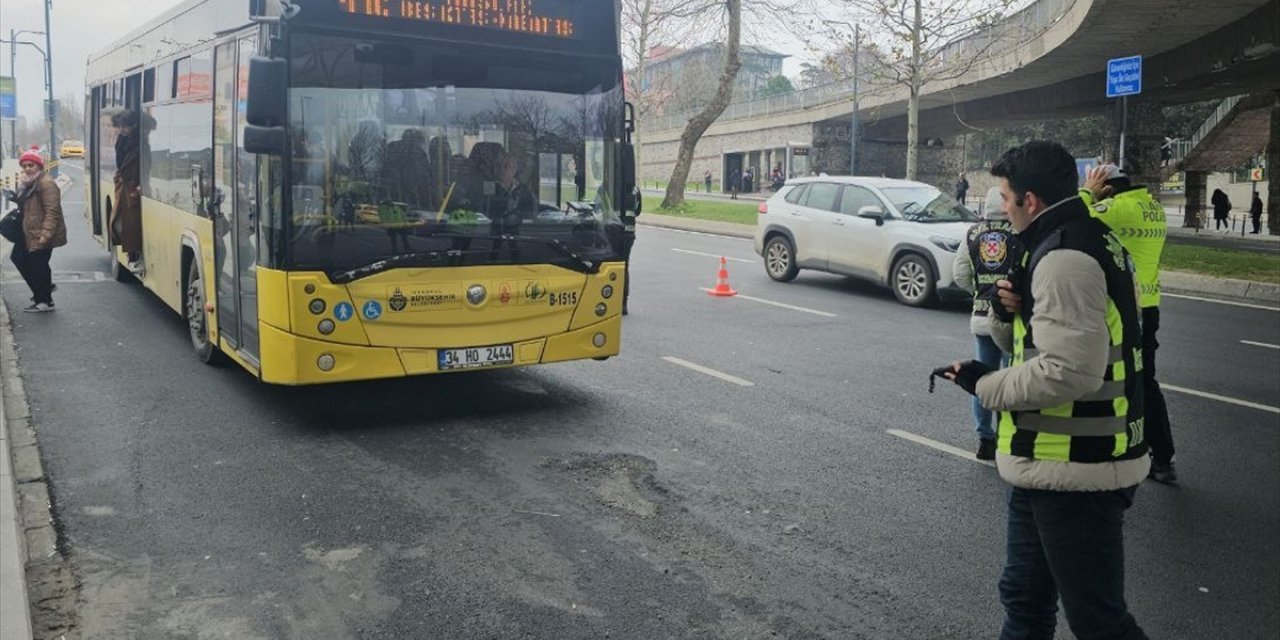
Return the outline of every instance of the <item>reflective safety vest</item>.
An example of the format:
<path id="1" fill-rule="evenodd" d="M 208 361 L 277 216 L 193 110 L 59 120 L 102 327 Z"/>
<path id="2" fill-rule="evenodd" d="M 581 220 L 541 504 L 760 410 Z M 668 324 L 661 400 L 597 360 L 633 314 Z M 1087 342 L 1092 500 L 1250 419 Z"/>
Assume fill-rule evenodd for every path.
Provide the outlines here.
<path id="1" fill-rule="evenodd" d="M 974 285 L 973 315 L 986 317 L 990 308 L 989 294 L 999 280 L 1008 278 L 1015 265 L 1021 265 L 1025 252 L 1022 243 L 1016 236 L 1011 223 L 1006 220 L 991 219 L 978 222 L 967 232 L 966 246 L 974 272 Z"/>
<path id="2" fill-rule="evenodd" d="M 1092 215 L 1107 224 L 1133 258 L 1139 279 L 1141 293 L 1139 303 L 1141 308 L 1154 307 L 1160 305 L 1159 263 L 1167 236 L 1167 226 L 1164 208 L 1152 198 L 1148 190 L 1144 187 L 1124 191 L 1100 202 L 1092 203 L 1092 195 L 1086 190 L 1082 190 L 1081 194 Z"/>
<path id="3" fill-rule="evenodd" d="M 1079 250 L 1096 260 L 1105 274 L 1108 300 L 1106 320 L 1110 338 L 1110 353 L 1101 388 L 1085 397 L 1059 406 L 1030 411 L 999 412 L 997 450 L 1003 453 L 1032 459 L 1093 463 L 1139 458 L 1148 452 L 1144 432 L 1141 340 L 1141 320 L 1137 305 L 1135 274 L 1131 258 L 1102 222 L 1083 216 L 1049 232 L 1024 259 L 1026 271 L 1020 282 L 1023 309 L 1014 317 L 1012 366 L 1019 366 L 1038 355 L 1032 329 L 1033 300 L 1030 286 L 1041 259 L 1051 251 L 1062 249 Z"/>

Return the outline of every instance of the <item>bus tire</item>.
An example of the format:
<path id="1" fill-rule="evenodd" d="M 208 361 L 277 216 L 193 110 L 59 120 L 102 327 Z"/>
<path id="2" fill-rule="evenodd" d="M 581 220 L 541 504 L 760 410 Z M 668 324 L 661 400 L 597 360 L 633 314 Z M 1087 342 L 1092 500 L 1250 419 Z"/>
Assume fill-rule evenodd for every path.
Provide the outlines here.
<path id="1" fill-rule="evenodd" d="M 183 313 L 196 357 L 205 364 L 217 365 L 222 354 L 209 338 L 207 315 L 204 309 L 206 297 L 204 284 L 196 261 L 192 258 L 188 263 L 184 289 Z"/>

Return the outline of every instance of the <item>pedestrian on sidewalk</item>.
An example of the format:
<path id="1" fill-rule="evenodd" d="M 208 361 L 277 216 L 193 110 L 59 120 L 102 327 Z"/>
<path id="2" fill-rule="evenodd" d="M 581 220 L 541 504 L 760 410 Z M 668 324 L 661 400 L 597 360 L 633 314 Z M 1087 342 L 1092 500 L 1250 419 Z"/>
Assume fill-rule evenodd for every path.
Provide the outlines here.
<path id="1" fill-rule="evenodd" d="M 1133 259 L 1139 279 L 1139 304 L 1142 321 L 1142 372 L 1145 436 L 1150 445 L 1152 461 L 1149 477 L 1158 482 L 1171 484 L 1178 480 L 1174 464 L 1175 449 L 1166 402 L 1156 378 L 1156 353 L 1159 346 L 1157 335 L 1160 325 L 1160 300 L 1159 264 L 1168 233 L 1164 207 L 1153 199 L 1146 187 L 1132 184 L 1128 176 L 1116 165 L 1108 164 L 1090 168 L 1080 194 L 1092 211 L 1093 216 L 1107 224 Z"/>
<path id="2" fill-rule="evenodd" d="M 730 189 L 731 199 L 738 199 L 738 195 L 741 184 L 741 174 L 739 170 L 735 169 L 730 173 Z"/>
<path id="3" fill-rule="evenodd" d="M 1220 230 L 1228 234 L 1230 230 L 1230 225 L 1228 221 L 1229 214 L 1232 207 L 1231 203 L 1227 195 L 1220 189 L 1215 189 L 1211 197 L 1211 203 L 1214 210 L 1215 230 Z"/>
<path id="4" fill-rule="evenodd" d="M 32 304 L 23 309 L 26 313 L 54 312 L 55 306 L 52 297 L 54 287 L 49 263 L 53 249 L 67 244 L 66 229 L 60 199 L 60 191 L 56 183 L 44 170 L 44 160 L 38 152 L 32 150 L 23 154 L 18 161 L 21 171 L 15 200 L 21 213 L 23 233 L 11 251 L 11 260 L 33 293 Z"/>
<path id="5" fill-rule="evenodd" d="M 1141 326 L 1133 261 L 1103 223 L 1093 218 L 1079 196 L 1075 160 L 1060 144 L 1033 140 L 1004 154 L 990 170 L 999 181 L 1007 215 L 1028 252 L 1012 279 L 998 282 L 998 299 L 993 302 L 992 316 L 1010 324 L 991 324 L 996 343 L 1012 350 L 1012 366 L 996 372 L 976 361 L 957 362 L 937 372 L 981 399 L 984 407 L 1000 411 L 996 463 L 1000 476 L 1009 484 L 1006 564 L 998 584 L 1005 612 L 1001 640 L 1054 638 L 1059 599 L 1075 638 L 1141 640 L 1148 638 L 1128 610 L 1125 598 L 1124 512 L 1132 505 L 1137 488 L 1150 468 L 1143 436 L 1140 373 Z"/>
<path id="6" fill-rule="evenodd" d="M 705 187 L 706 193 L 710 194 L 712 186 L 712 175 L 710 170 L 706 170 L 704 174 L 703 180 Z"/>
<path id="7" fill-rule="evenodd" d="M 1253 228 L 1250 234 L 1260 234 L 1261 218 L 1263 208 L 1263 204 L 1258 193 L 1255 191 L 1252 196 L 1251 206 L 1249 210 Z"/>
<path id="8" fill-rule="evenodd" d="M 960 173 L 957 181 L 955 184 L 955 195 L 957 200 L 962 204 L 965 202 L 968 190 L 970 186 L 964 173 Z"/>

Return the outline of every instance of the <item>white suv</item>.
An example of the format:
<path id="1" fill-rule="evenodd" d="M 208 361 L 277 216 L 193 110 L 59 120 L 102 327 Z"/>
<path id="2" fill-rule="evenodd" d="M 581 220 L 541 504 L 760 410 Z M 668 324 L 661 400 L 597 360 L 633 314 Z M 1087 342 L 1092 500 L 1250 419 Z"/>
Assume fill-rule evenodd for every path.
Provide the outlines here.
<path id="1" fill-rule="evenodd" d="M 927 306 L 942 296 L 968 296 L 953 283 L 952 264 L 955 252 L 964 245 L 965 234 L 978 217 L 948 195 L 927 184 L 897 179 L 839 176 L 817 176 L 789 180 L 775 195 L 760 205 L 754 242 L 756 252 L 763 257 L 766 271 L 773 279 L 784 283 L 795 278 L 800 268 L 820 270 L 871 280 L 891 288 L 899 301 L 911 306 Z"/>

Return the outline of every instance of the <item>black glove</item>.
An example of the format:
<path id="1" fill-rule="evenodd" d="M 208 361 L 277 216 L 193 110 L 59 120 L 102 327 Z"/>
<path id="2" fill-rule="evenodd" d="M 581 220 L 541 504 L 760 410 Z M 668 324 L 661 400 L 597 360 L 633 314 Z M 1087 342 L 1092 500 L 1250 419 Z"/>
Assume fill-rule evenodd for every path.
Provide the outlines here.
<path id="1" fill-rule="evenodd" d="M 937 368 L 930 373 L 930 392 L 933 392 L 934 378 L 939 377 L 945 378 L 949 375 L 954 375 L 956 384 L 971 395 L 976 395 L 976 386 L 980 378 L 996 370 L 992 367 L 976 360 L 969 360 L 960 364 L 960 369 L 957 374 L 952 365 Z"/>
<path id="2" fill-rule="evenodd" d="M 1012 323 L 1015 313 L 1007 309 L 1002 302 L 998 294 L 1001 289 L 997 285 L 992 285 L 983 293 L 982 297 L 988 301 L 995 317 L 1005 323 Z"/>

